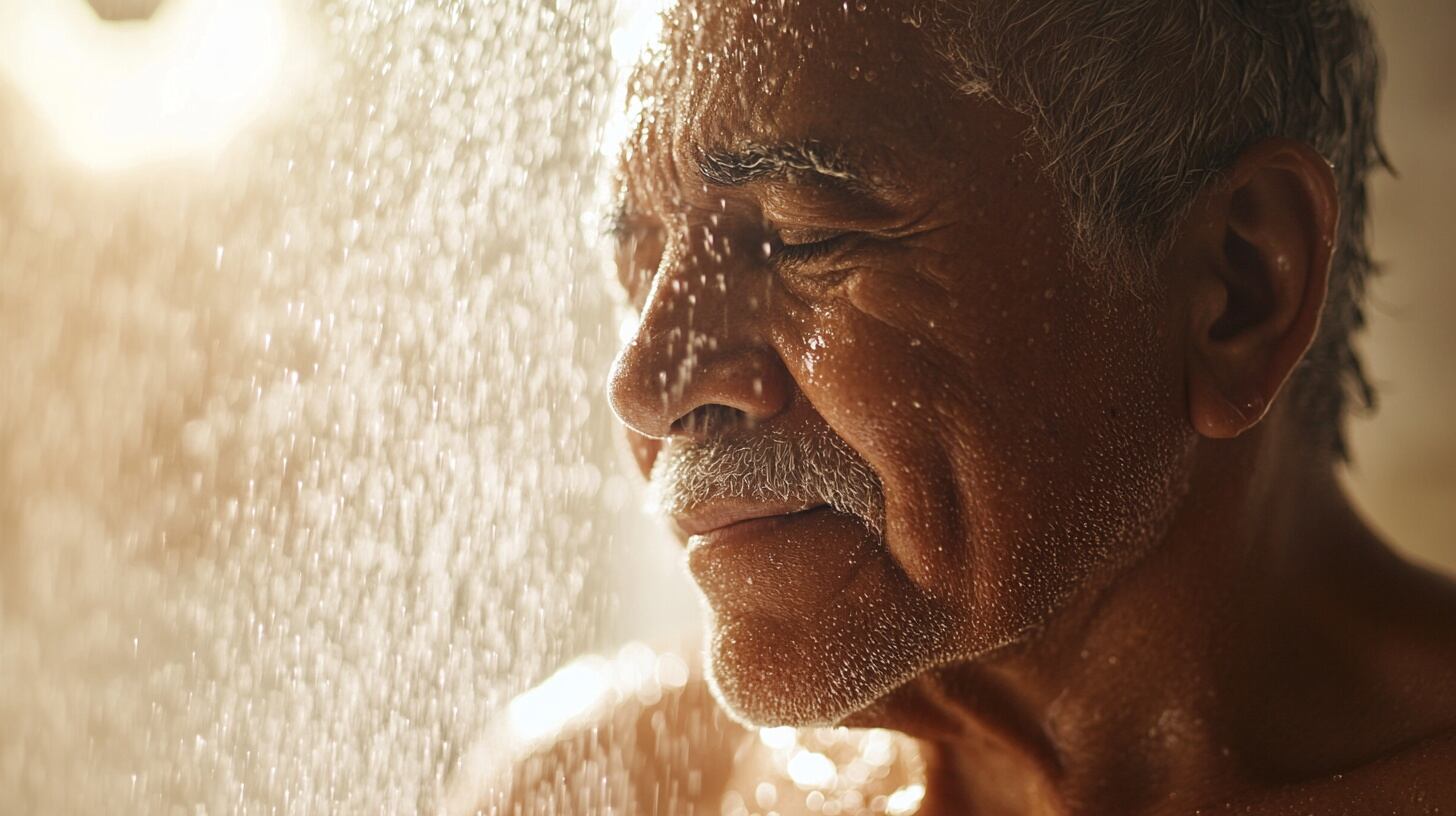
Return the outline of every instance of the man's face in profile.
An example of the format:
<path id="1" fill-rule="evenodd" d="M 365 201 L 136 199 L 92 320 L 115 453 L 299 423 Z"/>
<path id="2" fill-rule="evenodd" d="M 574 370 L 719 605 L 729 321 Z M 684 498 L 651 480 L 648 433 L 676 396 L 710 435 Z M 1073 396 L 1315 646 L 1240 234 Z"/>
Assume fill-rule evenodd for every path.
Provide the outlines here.
<path id="1" fill-rule="evenodd" d="M 1178 334 L 1164 329 L 1173 304 L 1157 289 L 1127 287 L 1076 259 L 1064 207 L 1040 170 L 1046 161 L 1015 114 L 955 90 L 920 19 L 904 9 L 828 2 L 750 4 L 699 0 L 669 12 L 664 47 L 643 65 L 633 86 L 641 117 L 623 155 L 618 272 L 641 320 L 612 373 L 611 399 L 688 549 L 689 565 L 711 611 L 710 673 L 724 703 L 739 716 L 759 724 L 839 723 L 933 665 L 976 656 L 1029 635 L 1077 593 L 1092 593 L 1157 539 L 1185 489 L 1193 434 L 1183 401 Z"/>

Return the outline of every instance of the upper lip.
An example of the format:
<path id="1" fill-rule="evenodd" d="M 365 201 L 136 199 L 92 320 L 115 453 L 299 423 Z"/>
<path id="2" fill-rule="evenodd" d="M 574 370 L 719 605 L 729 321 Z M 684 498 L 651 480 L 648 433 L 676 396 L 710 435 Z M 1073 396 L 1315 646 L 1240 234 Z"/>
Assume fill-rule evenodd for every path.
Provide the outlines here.
<path id="1" fill-rule="evenodd" d="M 791 514 L 826 506 L 823 502 L 774 503 L 742 499 L 725 499 L 707 502 L 673 514 L 672 520 L 687 536 L 699 535 L 750 520 Z"/>

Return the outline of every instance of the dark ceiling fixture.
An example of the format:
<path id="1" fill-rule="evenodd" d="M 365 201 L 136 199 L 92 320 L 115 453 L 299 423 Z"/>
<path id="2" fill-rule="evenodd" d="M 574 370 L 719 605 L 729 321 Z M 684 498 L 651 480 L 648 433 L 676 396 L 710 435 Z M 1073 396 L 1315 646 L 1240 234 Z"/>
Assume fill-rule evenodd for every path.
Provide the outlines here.
<path id="1" fill-rule="evenodd" d="M 86 0 L 101 19 L 112 21 L 134 21 L 150 19 L 156 11 L 167 0 Z M 45 0 L 50 3 L 55 0 Z"/>

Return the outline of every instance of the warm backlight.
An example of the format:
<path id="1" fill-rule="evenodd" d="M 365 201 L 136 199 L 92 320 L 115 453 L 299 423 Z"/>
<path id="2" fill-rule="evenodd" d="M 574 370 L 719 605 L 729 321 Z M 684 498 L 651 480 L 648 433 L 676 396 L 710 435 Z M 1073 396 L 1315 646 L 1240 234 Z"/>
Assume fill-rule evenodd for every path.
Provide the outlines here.
<path id="1" fill-rule="evenodd" d="M 284 54 L 285 26 L 278 0 L 168 0 L 149 20 L 105 21 L 83 0 L 0 0 L 0 77 L 13 87 L 51 130 L 54 140 L 67 154 L 92 169 L 118 169 L 162 160 L 212 157 L 266 106 Z"/>

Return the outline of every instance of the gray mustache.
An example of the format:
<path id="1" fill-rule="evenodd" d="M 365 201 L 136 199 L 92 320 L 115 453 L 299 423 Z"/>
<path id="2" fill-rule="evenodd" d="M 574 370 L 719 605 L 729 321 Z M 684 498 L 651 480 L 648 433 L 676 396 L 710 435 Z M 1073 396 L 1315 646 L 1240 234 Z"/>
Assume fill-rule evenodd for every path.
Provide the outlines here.
<path id="1" fill-rule="evenodd" d="M 826 504 L 837 511 L 859 517 L 878 535 L 884 532 L 884 501 L 882 484 L 867 462 L 837 435 L 827 429 L 804 437 L 771 432 L 739 438 L 710 437 L 703 439 L 673 438 L 656 458 L 650 478 L 650 495 L 656 510 L 665 514 L 680 513 L 714 499 L 741 499 L 778 503 Z"/>

